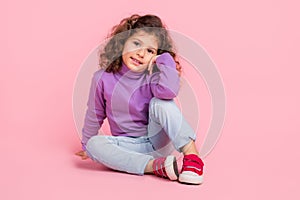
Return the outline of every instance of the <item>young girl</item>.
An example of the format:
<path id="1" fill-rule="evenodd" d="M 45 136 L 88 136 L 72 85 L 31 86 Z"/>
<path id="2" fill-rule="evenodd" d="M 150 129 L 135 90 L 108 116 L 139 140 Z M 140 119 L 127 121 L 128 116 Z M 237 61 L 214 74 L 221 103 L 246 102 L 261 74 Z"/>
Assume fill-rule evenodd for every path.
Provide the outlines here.
<path id="1" fill-rule="evenodd" d="M 204 165 L 195 146 L 196 135 L 184 118 L 173 100 L 177 95 L 179 90 L 179 77 L 182 69 L 176 59 L 172 42 L 168 32 L 159 17 L 152 15 L 134 15 L 123 20 L 112 29 L 111 37 L 100 55 L 100 63 L 101 69 L 94 73 L 92 81 L 82 135 L 82 151 L 76 153 L 84 159 L 90 158 L 105 165 L 110 168 L 120 171 L 142 175 L 146 173 L 152 173 L 158 176 L 185 183 L 194 184 L 200 184 L 203 180 L 202 174 Z M 181 173 L 178 173 L 176 157 L 171 152 L 170 145 L 184 155 Z M 105 117 L 108 120 L 112 136 L 97 135 Z"/>

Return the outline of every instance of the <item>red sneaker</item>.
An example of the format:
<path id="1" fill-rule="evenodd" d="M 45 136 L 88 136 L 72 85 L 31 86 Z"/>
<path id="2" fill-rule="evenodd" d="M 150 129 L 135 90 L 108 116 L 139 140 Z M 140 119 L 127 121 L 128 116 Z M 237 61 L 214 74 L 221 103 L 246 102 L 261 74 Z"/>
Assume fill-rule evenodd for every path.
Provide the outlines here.
<path id="1" fill-rule="evenodd" d="M 184 155 L 183 162 L 182 171 L 180 175 L 179 176 L 179 182 L 191 184 L 201 184 L 203 181 L 203 168 L 204 164 L 202 160 L 200 159 L 198 155 L 194 154 Z"/>
<path id="2" fill-rule="evenodd" d="M 169 178 L 167 179 L 173 180 L 177 180 L 178 178 L 178 169 L 177 162 L 175 156 L 171 155 L 164 158 L 158 158 L 153 161 L 153 170 L 154 174 L 160 177 Z"/>

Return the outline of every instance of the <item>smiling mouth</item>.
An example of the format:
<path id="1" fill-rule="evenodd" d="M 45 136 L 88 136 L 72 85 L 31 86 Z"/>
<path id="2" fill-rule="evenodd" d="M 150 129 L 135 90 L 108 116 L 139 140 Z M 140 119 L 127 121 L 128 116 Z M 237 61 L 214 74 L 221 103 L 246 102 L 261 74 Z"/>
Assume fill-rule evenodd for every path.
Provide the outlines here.
<path id="1" fill-rule="evenodd" d="M 132 60 L 134 64 L 138 65 L 142 65 L 143 63 L 140 61 L 132 57 L 131 56 L 131 60 Z"/>

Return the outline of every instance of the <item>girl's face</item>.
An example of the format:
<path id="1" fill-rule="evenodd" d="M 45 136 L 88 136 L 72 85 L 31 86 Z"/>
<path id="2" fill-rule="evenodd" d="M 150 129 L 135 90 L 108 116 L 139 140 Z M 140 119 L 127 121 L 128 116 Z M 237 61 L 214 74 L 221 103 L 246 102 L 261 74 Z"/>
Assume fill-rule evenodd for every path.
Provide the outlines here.
<path id="1" fill-rule="evenodd" d="M 157 55 L 158 43 L 157 38 L 153 35 L 147 33 L 143 31 L 139 31 L 130 37 L 129 37 L 125 43 L 124 46 L 122 54 L 122 59 L 125 65 L 131 70 L 135 72 L 141 72 L 147 69 L 149 63 L 152 57 L 156 56 Z"/>

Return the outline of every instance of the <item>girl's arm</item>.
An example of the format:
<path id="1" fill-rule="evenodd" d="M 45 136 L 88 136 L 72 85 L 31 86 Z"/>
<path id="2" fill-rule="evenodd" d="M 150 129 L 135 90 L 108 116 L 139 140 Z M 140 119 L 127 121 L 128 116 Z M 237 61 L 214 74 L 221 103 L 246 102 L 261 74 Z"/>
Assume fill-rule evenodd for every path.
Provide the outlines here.
<path id="1" fill-rule="evenodd" d="M 160 99 L 172 99 L 176 97 L 178 93 L 180 84 L 180 81 L 178 72 L 176 69 L 176 63 L 173 58 L 169 53 L 163 53 L 156 58 L 156 64 L 160 72 L 156 72 L 152 74 L 150 82 L 151 86 L 152 94 L 153 92 L 154 96 Z"/>
<path id="2" fill-rule="evenodd" d="M 87 142 L 91 137 L 97 135 L 99 130 L 103 123 L 103 122 L 106 117 L 105 106 L 105 101 L 103 97 L 102 83 L 101 78 L 103 71 L 97 71 L 93 76 L 89 94 L 89 97 L 87 105 L 88 106 L 85 117 L 84 124 L 82 131 L 82 138 L 81 142 L 82 144 L 82 148 L 85 152 Z"/>

